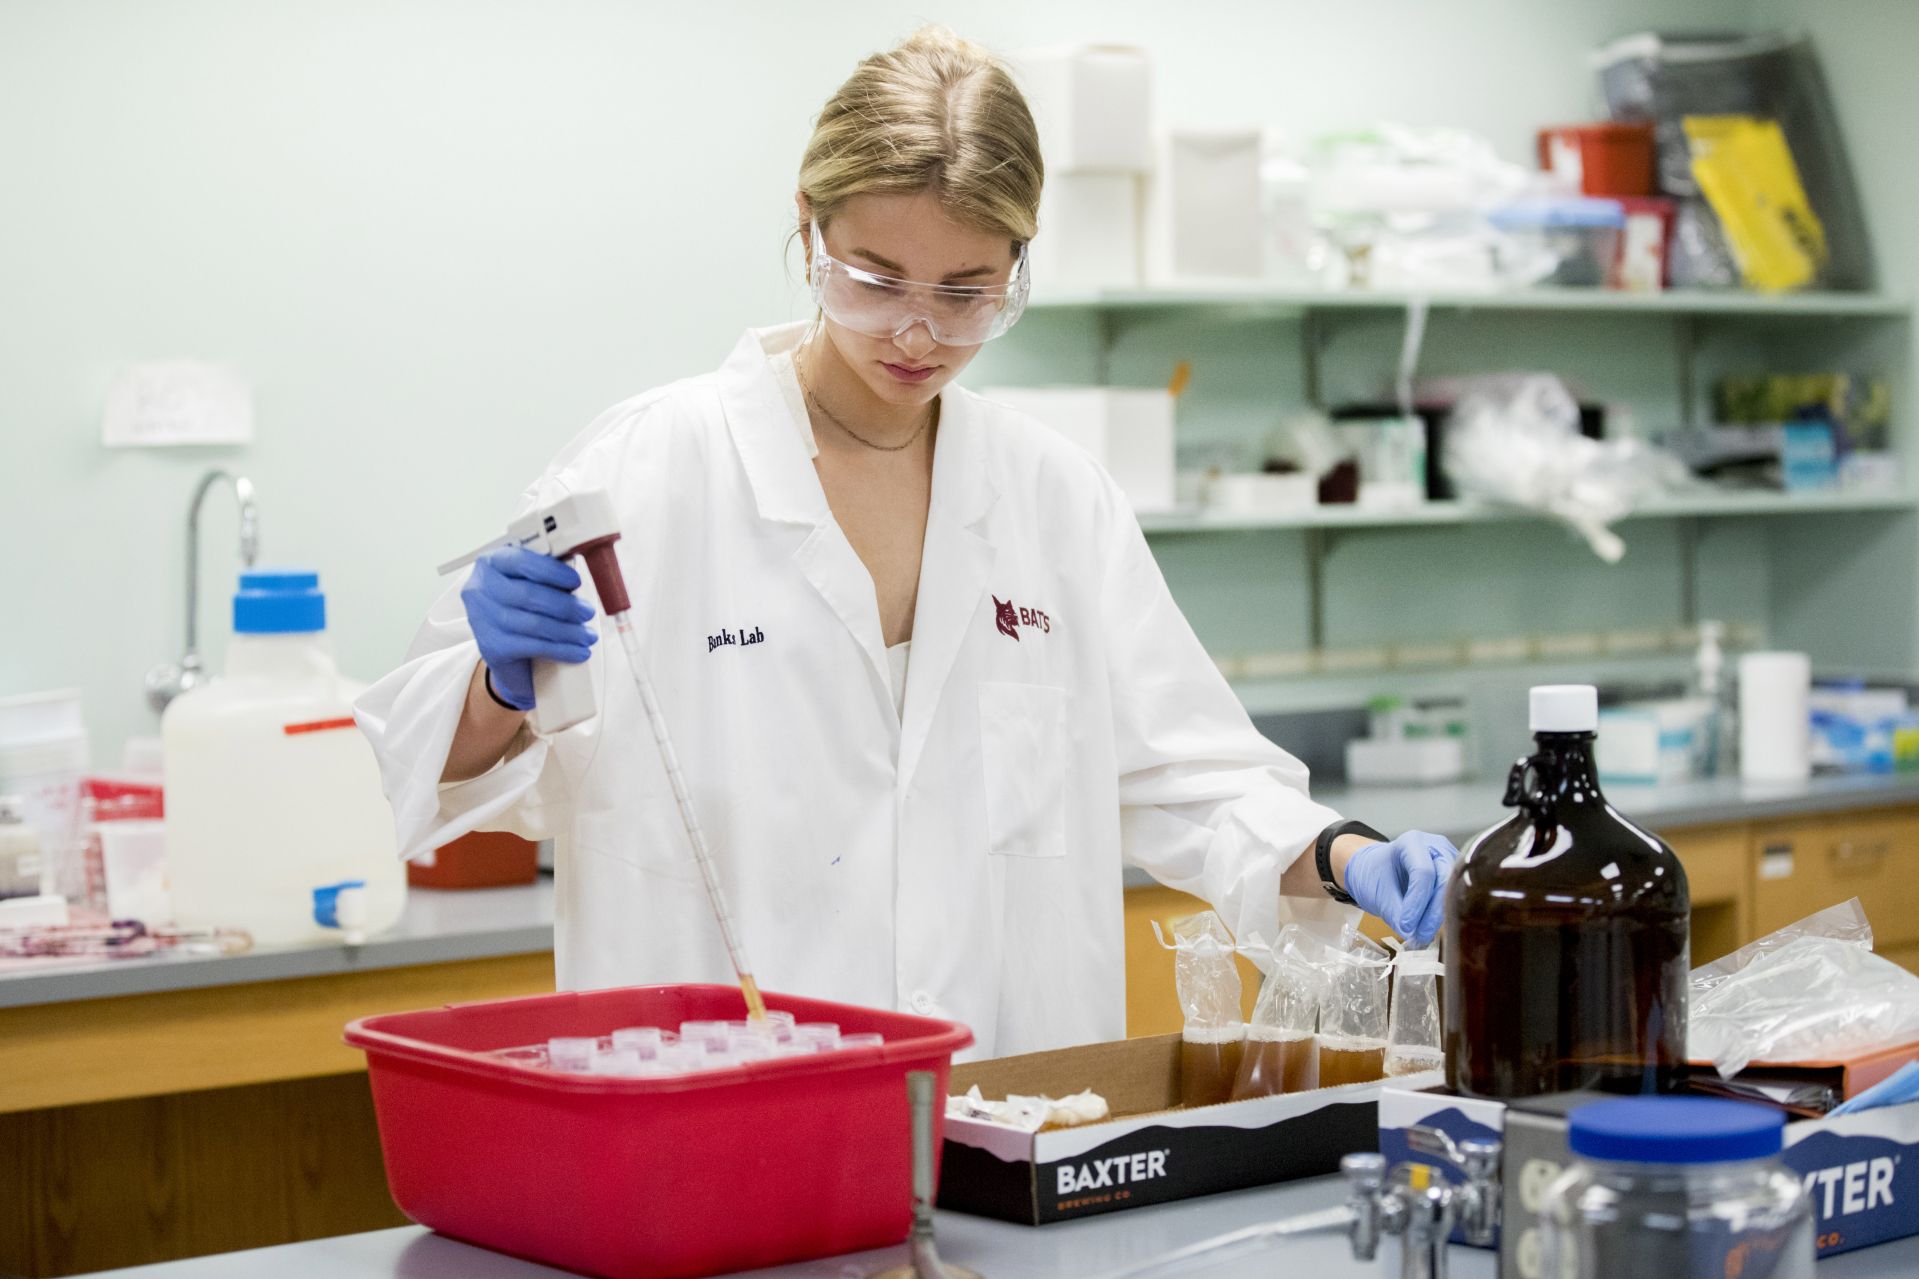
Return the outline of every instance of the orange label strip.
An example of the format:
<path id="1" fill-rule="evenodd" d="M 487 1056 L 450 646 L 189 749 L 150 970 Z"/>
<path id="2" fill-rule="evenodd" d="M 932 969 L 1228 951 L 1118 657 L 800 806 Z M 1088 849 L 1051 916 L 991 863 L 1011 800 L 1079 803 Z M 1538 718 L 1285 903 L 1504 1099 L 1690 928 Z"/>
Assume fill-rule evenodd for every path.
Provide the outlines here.
<path id="1" fill-rule="evenodd" d="M 289 736 L 308 733 L 350 728 L 355 727 L 355 720 L 350 717 L 288 724 L 283 727 L 284 733 Z"/>

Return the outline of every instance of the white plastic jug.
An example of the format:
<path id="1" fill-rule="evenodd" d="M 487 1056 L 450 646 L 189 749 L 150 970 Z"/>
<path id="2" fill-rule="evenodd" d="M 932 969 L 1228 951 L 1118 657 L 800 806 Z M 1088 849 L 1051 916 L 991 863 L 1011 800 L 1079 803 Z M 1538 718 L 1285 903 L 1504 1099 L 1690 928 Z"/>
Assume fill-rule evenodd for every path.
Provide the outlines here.
<path id="1" fill-rule="evenodd" d="M 351 704 L 364 686 L 339 676 L 325 634 L 325 604 L 316 573 L 288 568 L 244 571 L 234 602 L 234 631 L 223 677 L 174 699 L 163 718 L 167 861 L 176 920 L 183 926 L 243 928 L 259 946 L 304 943 L 382 931 L 399 920 L 407 885 L 373 752 L 353 722 Z"/>

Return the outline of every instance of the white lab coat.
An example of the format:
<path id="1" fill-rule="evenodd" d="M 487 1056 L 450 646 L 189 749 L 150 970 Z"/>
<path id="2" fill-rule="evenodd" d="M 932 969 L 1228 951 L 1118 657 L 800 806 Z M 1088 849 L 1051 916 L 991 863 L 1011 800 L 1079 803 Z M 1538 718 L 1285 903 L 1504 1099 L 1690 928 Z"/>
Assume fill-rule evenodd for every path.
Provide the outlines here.
<path id="1" fill-rule="evenodd" d="M 622 519 L 621 561 L 659 698 L 757 978 L 766 989 L 954 1018 L 975 1031 L 974 1057 L 1029 1052 L 1125 1035 L 1121 863 L 1213 902 L 1235 933 L 1273 936 L 1283 917 L 1333 920 L 1351 912 L 1324 899 L 1281 901 L 1280 874 L 1337 814 L 1306 798 L 1307 769 L 1259 735 L 1176 607 L 1121 492 L 1087 455 L 1038 423 L 956 387 L 943 393 L 903 720 L 889 693 L 887 657 L 871 578 L 832 516 L 801 431 L 768 359 L 800 340 L 799 325 L 747 333 L 719 371 L 644 394 L 610 409 L 564 450 L 525 502 L 571 487 L 606 486 Z M 439 783 L 478 654 L 454 586 L 435 603 L 406 663 L 363 694 L 356 713 L 376 752 L 407 856 L 480 828 L 556 839 L 556 965 L 561 988 L 732 979 L 656 746 L 610 625 L 591 657 L 602 713 L 548 739 L 523 728 L 498 767 L 465 783 Z"/>

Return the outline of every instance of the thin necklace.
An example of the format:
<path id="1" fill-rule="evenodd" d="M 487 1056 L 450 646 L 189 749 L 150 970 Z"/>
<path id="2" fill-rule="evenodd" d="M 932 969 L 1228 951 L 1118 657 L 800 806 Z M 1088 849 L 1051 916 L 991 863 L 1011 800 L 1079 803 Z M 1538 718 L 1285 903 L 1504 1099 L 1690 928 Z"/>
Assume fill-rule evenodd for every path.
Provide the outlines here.
<path id="1" fill-rule="evenodd" d="M 929 409 L 927 416 L 909 438 L 900 444 L 892 445 L 877 443 L 858 433 L 823 404 L 812 390 L 800 369 L 799 359 L 797 353 L 794 362 L 794 371 L 808 402 L 830 421 L 849 436 L 866 447 L 879 451 L 897 452 L 905 450 L 914 444 L 932 423 L 937 413 L 937 400 Z"/>

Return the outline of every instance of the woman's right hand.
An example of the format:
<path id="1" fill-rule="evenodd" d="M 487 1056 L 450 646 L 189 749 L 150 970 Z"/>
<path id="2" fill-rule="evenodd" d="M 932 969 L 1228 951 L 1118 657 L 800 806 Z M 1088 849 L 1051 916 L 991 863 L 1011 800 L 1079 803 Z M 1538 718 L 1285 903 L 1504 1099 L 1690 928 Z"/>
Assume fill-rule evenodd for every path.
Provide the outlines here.
<path id="1" fill-rule="evenodd" d="M 574 595 L 582 579 L 569 564 L 517 545 L 494 550 L 477 561 L 460 595 L 496 697 L 524 712 L 534 707 L 532 661 L 537 659 L 574 663 L 586 662 L 597 636 L 586 624 L 594 615 L 594 608 Z"/>

